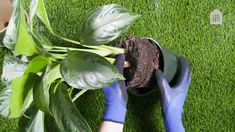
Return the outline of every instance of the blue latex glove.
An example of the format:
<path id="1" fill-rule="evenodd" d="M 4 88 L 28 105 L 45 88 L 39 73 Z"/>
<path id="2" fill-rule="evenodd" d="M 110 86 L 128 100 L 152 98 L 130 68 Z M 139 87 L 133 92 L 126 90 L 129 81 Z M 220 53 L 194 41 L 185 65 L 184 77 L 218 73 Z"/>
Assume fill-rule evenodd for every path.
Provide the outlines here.
<path id="1" fill-rule="evenodd" d="M 128 100 L 126 87 L 124 81 L 119 81 L 112 84 L 112 85 L 107 87 L 103 89 L 103 92 L 106 98 L 106 109 L 104 113 L 103 120 L 106 121 L 110 121 L 123 124 L 125 119 L 126 112 L 127 98 Z M 118 55 L 115 62 L 115 66 L 119 69 L 120 73 L 123 74 L 123 69 L 125 58 L 126 57 L 122 54 L 120 55 Z"/>
<path id="2" fill-rule="evenodd" d="M 184 132 L 185 130 L 184 128 L 181 120 L 183 112 L 183 108 L 187 93 L 191 80 L 191 72 L 189 68 L 189 66 L 186 60 L 182 57 L 180 57 L 179 60 L 179 71 L 177 75 L 177 81 L 175 85 L 173 86 L 169 86 L 169 85 L 163 74 L 160 70 L 156 70 L 155 73 L 155 78 L 157 82 L 158 87 L 160 88 L 162 100 L 164 118 L 164 122 L 165 126 L 167 132 Z"/>

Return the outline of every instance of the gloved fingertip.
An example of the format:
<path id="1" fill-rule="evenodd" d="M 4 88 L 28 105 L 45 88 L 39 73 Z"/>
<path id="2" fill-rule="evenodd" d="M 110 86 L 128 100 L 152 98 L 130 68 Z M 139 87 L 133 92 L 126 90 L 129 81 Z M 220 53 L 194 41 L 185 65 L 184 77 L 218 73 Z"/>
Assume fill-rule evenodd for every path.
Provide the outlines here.
<path id="1" fill-rule="evenodd" d="M 104 93 L 106 93 L 108 88 L 109 88 L 109 86 L 102 89 L 103 94 Z"/>
<path id="2" fill-rule="evenodd" d="M 118 56 L 117 54 L 116 60 L 114 64 L 119 70 L 119 71 L 123 69 L 125 60 L 125 55 L 123 54 L 119 54 Z"/>
<path id="3" fill-rule="evenodd" d="M 157 69 L 154 71 L 155 77 L 155 79 L 163 78 L 164 76 L 161 70 Z"/>
<path id="4" fill-rule="evenodd" d="M 179 59 L 179 64 L 178 69 L 179 67 L 178 71 L 179 69 L 178 74 L 178 78 L 174 86 L 175 87 L 180 87 L 182 85 L 186 85 L 186 86 L 190 84 L 191 78 L 191 73 L 188 62 L 187 61 L 184 57 L 181 56 Z"/>
<path id="5" fill-rule="evenodd" d="M 118 57 L 116 59 L 121 61 L 121 62 L 125 60 L 125 55 L 124 54 L 120 54 L 116 56 Z"/>
<path id="6" fill-rule="evenodd" d="M 104 93 L 108 91 L 114 87 L 116 87 L 117 83 L 118 82 L 114 82 L 114 83 L 102 89 L 102 90 Z"/>

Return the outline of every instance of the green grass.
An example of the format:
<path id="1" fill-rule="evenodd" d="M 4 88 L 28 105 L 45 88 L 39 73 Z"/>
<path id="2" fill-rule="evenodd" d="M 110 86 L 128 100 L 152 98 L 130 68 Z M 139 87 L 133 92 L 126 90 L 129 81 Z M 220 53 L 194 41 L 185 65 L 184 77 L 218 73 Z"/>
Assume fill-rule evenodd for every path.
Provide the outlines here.
<path id="1" fill-rule="evenodd" d="M 157 10 L 153 9 L 154 0 L 96 0 L 95 2 L 92 0 L 72 0 L 68 1 L 62 0 L 45 0 L 52 26 L 56 32 L 64 36 L 74 39 L 78 39 L 78 34 L 79 24 L 84 15 L 90 10 L 102 5 L 112 3 L 120 4 L 126 7 L 136 13 L 142 14 L 142 16 L 124 35 L 130 34 L 140 37 L 148 36 L 153 38 L 163 46 L 174 51 L 183 56 L 189 61 L 193 74 L 192 81 L 185 104 L 185 109 L 183 119 L 183 123 L 187 131 L 191 132 L 198 131 L 230 131 L 235 130 L 235 55 L 235 0 L 210 0 L 206 1 L 186 0 L 159 0 L 160 4 Z M 145 97 L 139 97 L 129 94 L 128 109 L 124 131 L 129 132 L 149 132 L 164 131 L 164 127 L 163 122 L 160 104 L 160 95 L 158 90 L 153 93 Z M 95 91 L 90 91 L 84 94 L 77 103 L 78 108 L 85 117 L 94 131 L 98 131 L 104 109 L 104 97 L 100 89 Z M 209 20 L 209 14 L 216 8 L 220 10 L 223 14 L 223 25 L 210 25 Z M 14 131 L 17 126 L 16 121 L 11 121 L 0 118 L 0 129 L 3 131 Z M 0 58 L 3 58 L 3 53 L 1 53 Z"/>

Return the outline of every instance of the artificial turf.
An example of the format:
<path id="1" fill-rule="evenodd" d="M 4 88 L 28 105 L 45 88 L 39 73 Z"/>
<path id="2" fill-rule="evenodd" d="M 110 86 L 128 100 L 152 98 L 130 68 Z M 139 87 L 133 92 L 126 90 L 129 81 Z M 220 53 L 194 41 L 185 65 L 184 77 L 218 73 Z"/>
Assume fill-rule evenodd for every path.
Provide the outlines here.
<path id="1" fill-rule="evenodd" d="M 186 58 L 190 64 L 192 72 L 192 81 L 188 93 L 184 108 L 183 123 L 187 131 L 191 132 L 198 131 L 235 131 L 235 50 L 235 0 L 172 0 L 159 0 L 156 6 L 156 0 L 77 0 L 45 0 L 48 13 L 53 29 L 58 33 L 73 39 L 78 39 L 78 34 L 79 24 L 84 15 L 90 10 L 105 4 L 116 3 L 124 6 L 133 12 L 142 14 L 142 17 L 122 36 L 130 34 L 139 37 L 152 37 L 163 46 L 176 52 Z M 124 130 L 126 132 L 149 132 L 164 131 L 164 128 L 160 102 L 160 95 L 158 89 L 155 92 L 145 97 L 139 97 L 129 94 L 128 108 Z M 89 91 L 82 96 L 76 103 L 78 108 L 87 120 L 93 130 L 97 131 L 101 122 L 104 109 L 104 97 L 100 89 L 95 91 Z M 223 14 L 223 25 L 210 25 L 209 14 L 215 9 L 219 9 Z M 14 131 L 17 127 L 17 120 L 11 121 L 0 118 L 0 131 Z M 0 58 L 3 58 L 4 51 L 1 49 Z M 54 41 L 59 43 L 59 41 L 55 40 Z"/>

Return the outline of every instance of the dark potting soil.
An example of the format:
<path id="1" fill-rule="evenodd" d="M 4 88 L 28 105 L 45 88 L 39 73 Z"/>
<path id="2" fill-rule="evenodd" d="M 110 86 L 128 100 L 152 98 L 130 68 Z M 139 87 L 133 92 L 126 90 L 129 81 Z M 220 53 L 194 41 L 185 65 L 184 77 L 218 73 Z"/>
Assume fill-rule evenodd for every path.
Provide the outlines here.
<path id="1" fill-rule="evenodd" d="M 155 84 L 153 73 L 154 70 L 159 68 L 160 56 L 160 51 L 159 47 L 155 44 L 152 44 L 150 40 L 146 39 L 140 39 L 130 36 L 126 36 L 128 37 L 124 37 L 121 41 L 121 46 L 127 50 L 127 51 L 126 55 L 125 53 L 126 61 L 130 62 L 130 67 L 124 69 L 124 75 L 126 79 L 126 85 L 128 89 L 133 88 L 137 89 L 138 88 L 153 88 Z"/>

